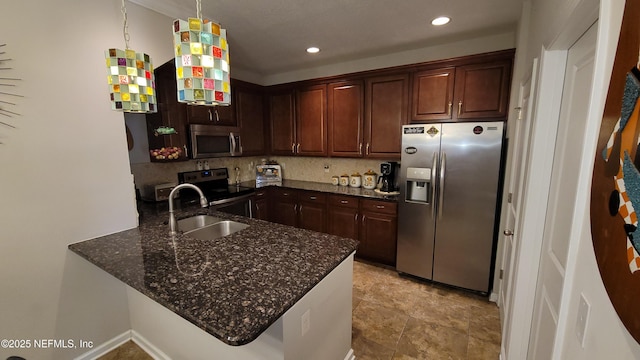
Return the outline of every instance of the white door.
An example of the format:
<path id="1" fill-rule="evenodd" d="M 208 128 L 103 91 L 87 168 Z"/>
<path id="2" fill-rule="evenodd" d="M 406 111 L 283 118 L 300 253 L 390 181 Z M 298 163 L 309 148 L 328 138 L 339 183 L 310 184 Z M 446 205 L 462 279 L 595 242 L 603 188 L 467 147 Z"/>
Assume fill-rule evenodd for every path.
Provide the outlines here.
<path id="1" fill-rule="evenodd" d="M 519 225 L 518 221 L 522 203 L 525 183 L 528 169 L 527 163 L 529 148 L 529 139 L 531 135 L 531 114 L 529 103 L 531 95 L 535 88 L 535 80 L 537 76 L 537 60 L 535 60 L 531 73 L 527 79 L 522 82 L 520 86 L 519 107 L 517 119 L 511 126 L 515 126 L 509 143 L 508 166 L 510 170 L 510 175 L 507 188 L 504 195 L 507 200 L 506 224 L 503 234 L 504 238 L 503 245 L 502 271 L 503 275 L 498 301 L 502 326 L 502 332 L 506 338 L 505 343 L 509 342 L 512 313 L 513 272 L 519 251 L 518 240 Z M 505 348 L 505 357 L 509 358 Z"/>
<path id="2" fill-rule="evenodd" d="M 527 359 L 551 359 L 556 357 L 553 350 L 557 327 L 559 309 L 562 301 L 562 293 L 569 243 L 577 234 L 571 234 L 572 219 L 574 215 L 579 168 L 583 156 L 582 151 L 585 133 L 584 124 L 587 118 L 593 74 L 597 26 L 594 25 L 569 49 L 555 146 L 549 196 L 547 207 L 535 298 Z"/>

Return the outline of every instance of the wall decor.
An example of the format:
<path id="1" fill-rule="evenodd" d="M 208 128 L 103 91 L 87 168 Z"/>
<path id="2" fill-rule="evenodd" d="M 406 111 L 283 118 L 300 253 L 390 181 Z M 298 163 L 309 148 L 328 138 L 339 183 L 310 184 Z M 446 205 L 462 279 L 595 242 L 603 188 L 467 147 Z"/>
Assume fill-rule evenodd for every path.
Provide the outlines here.
<path id="1" fill-rule="evenodd" d="M 22 97 L 24 97 L 17 92 L 18 83 L 22 80 L 14 75 L 15 71 L 12 67 L 13 60 L 9 57 L 6 43 L 0 43 L 0 126 L 7 128 L 15 129 L 16 127 L 13 123 L 14 118 L 20 115 L 17 109 L 17 99 Z M 0 138 L 0 144 L 3 144 L 1 140 Z"/>
<path id="2" fill-rule="evenodd" d="M 592 239 L 598 268 L 609 298 L 621 321 L 635 340 L 640 343 L 640 317 L 638 301 L 640 296 L 640 232 L 637 213 L 640 209 L 640 154 L 639 148 L 640 132 L 640 24 L 637 20 L 640 16 L 640 1 L 626 1 L 618 44 L 599 135 L 592 179 L 590 216 Z"/>

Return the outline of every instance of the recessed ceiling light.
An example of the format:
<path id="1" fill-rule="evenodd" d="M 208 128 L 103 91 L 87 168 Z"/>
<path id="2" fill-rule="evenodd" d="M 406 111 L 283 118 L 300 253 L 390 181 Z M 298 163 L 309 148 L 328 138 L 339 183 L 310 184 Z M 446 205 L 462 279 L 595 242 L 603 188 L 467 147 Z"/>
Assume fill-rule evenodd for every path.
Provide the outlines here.
<path id="1" fill-rule="evenodd" d="M 437 26 L 445 25 L 445 24 L 449 23 L 451 19 L 450 18 L 445 16 L 440 16 L 442 17 L 438 17 L 431 21 L 432 25 Z"/>
<path id="2" fill-rule="evenodd" d="M 312 54 L 317 53 L 321 50 L 317 47 L 310 47 L 306 49 L 307 52 Z"/>

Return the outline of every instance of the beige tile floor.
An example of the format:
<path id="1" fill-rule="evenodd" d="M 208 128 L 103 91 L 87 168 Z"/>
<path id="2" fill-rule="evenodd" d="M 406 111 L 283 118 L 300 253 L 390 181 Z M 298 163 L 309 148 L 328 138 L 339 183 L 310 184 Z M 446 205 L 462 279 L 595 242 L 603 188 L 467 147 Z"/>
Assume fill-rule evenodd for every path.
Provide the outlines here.
<path id="1" fill-rule="evenodd" d="M 95 360 L 153 360 L 153 358 L 149 355 L 134 342 L 130 340 L 117 348 L 102 356 Z"/>
<path id="2" fill-rule="evenodd" d="M 500 331 L 499 311 L 496 305 L 477 295 L 400 276 L 396 271 L 356 261 L 354 267 L 352 346 L 357 360 L 438 359 L 495 360 L 499 358 L 501 336 Z M 134 343 L 130 341 L 97 360 L 147 360 L 152 358 Z"/>
<path id="3" fill-rule="evenodd" d="M 434 284 L 419 281 L 398 275 L 396 271 L 379 267 L 356 261 L 354 267 L 352 345 L 357 359 L 464 359 L 473 360 L 486 359 L 497 360 L 499 356 L 501 336 L 500 330 L 499 311 L 495 303 L 488 302 L 484 297 Z"/>

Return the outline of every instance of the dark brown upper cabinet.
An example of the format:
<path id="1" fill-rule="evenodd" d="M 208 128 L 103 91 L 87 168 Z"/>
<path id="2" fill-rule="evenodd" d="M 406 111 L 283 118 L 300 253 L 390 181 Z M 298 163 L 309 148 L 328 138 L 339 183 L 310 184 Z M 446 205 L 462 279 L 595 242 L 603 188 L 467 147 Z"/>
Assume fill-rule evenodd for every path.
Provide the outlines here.
<path id="1" fill-rule="evenodd" d="M 506 120 L 507 115 L 513 53 L 509 52 L 490 57 L 468 57 L 457 60 L 457 65 L 453 67 L 431 68 L 412 73 L 412 81 L 411 122 L 417 123 L 435 121 L 465 121 L 488 120 Z"/>
<path id="2" fill-rule="evenodd" d="M 365 141 L 364 150 L 364 156 L 373 158 L 386 159 L 399 159 L 401 149 L 401 126 L 407 124 L 408 118 L 409 90 L 409 74 L 400 74 L 366 78 L 364 137 Z"/>
<path id="3" fill-rule="evenodd" d="M 329 152 L 329 156 L 346 157 L 361 157 L 364 153 L 364 81 L 358 80 L 356 81 L 346 81 L 328 84 L 328 130 Z"/>
<path id="4" fill-rule="evenodd" d="M 511 78 L 511 59 L 486 63 L 467 65 L 456 68 L 455 90 L 455 97 L 454 106 L 457 119 L 506 119 L 507 115 L 510 84 Z"/>
<path id="5" fill-rule="evenodd" d="M 187 105 L 187 118 L 189 124 L 196 124 L 213 125 L 237 127 L 238 125 L 235 114 L 235 101 L 232 101 L 232 104 L 228 106 L 215 106 L 193 105 Z M 232 96 L 234 96 L 233 92 L 235 92 L 233 85 L 232 86 Z"/>
<path id="6" fill-rule="evenodd" d="M 320 85 L 313 85 L 299 89 L 296 93 L 296 136 L 295 155 L 321 156 L 327 156 L 327 98 L 326 100 L 327 87 L 324 83 Z"/>
<path id="7" fill-rule="evenodd" d="M 452 119 L 455 68 L 444 68 L 442 69 L 427 70 L 418 72 L 413 75 L 412 110 L 412 120 L 428 121 L 437 120 L 448 120 Z"/>
<path id="8" fill-rule="evenodd" d="M 262 87 L 253 84 L 237 82 L 234 88 L 235 94 L 236 120 L 240 129 L 243 156 L 249 156 L 264 155 L 266 152 L 265 110 L 264 96 Z"/>
<path id="9" fill-rule="evenodd" d="M 278 155 L 291 155 L 295 154 L 296 137 L 295 118 L 295 94 L 293 88 L 276 92 L 270 93 L 268 97 L 268 101 L 270 125 L 270 138 L 271 154 Z"/>

